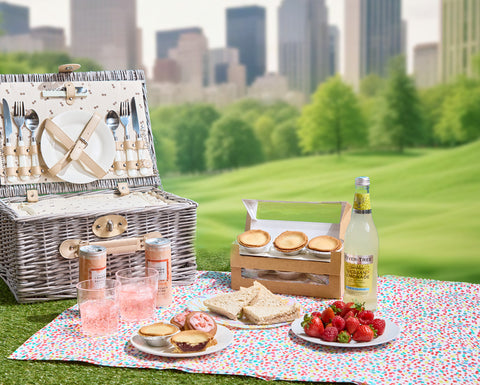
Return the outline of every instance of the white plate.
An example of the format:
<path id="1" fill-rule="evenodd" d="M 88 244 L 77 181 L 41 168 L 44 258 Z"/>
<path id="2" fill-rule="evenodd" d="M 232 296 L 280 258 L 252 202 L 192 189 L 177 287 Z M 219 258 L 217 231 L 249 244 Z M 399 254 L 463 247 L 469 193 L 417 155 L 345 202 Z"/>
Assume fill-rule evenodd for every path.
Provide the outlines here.
<path id="1" fill-rule="evenodd" d="M 193 357 L 207 355 L 221 350 L 227 347 L 233 340 L 233 333 L 226 327 L 218 325 L 215 337 L 217 344 L 209 347 L 205 351 L 188 353 L 175 353 L 172 345 L 157 347 L 153 347 L 147 344 L 143 339 L 143 338 L 136 333 L 130 338 L 130 341 L 134 347 L 145 353 L 166 357 L 178 358 L 187 357 Z"/>
<path id="2" fill-rule="evenodd" d="M 102 169 L 106 171 L 112 166 L 115 155 L 115 143 L 110 129 L 106 125 L 102 119 L 88 141 L 88 145 L 84 150 Z M 67 135 L 75 142 L 92 116 L 92 114 L 84 111 L 77 110 L 75 111 L 67 111 L 56 116 L 51 120 Z M 66 149 L 56 141 L 48 131 L 44 130 L 41 139 L 41 154 L 48 168 L 52 167 L 64 156 Z M 80 184 L 94 182 L 97 178 L 86 169 L 83 166 L 78 160 L 71 162 L 57 174 L 58 177 L 67 182 Z"/>
<path id="3" fill-rule="evenodd" d="M 290 324 L 292 322 L 285 322 L 267 325 L 258 325 L 254 324 L 249 321 L 244 319 L 240 320 L 233 320 L 218 314 L 210 311 L 203 303 L 203 301 L 212 297 L 216 295 L 212 295 L 208 296 L 203 296 L 197 297 L 188 302 L 187 306 L 189 310 L 194 311 L 201 311 L 206 313 L 213 317 L 217 323 L 223 325 L 236 328 L 245 329 L 263 329 L 274 328 Z M 294 301 L 293 299 L 289 299 L 289 301 Z"/>
<path id="4" fill-rule="evenodd" d="M 347 348 L 355 348 L 373 346 L 382 344 L 386 343 L 395 339 L 399 336 L 400 332 L 400 327 L 392 321 L 385 319 L 386 324 L 385 333 L 369 342 L 357 342 L 353 340 L 349 343 L 330 342 L 324 341 L 319 338 L 312 337 L 307 335 L 304 331 L 304 329 L 301 325 L 302 319 L 297 319 L 292 323 L 291 328 L 292 332 L 299 337 L 307 341 L 317 344 L 328 346 Z"/>

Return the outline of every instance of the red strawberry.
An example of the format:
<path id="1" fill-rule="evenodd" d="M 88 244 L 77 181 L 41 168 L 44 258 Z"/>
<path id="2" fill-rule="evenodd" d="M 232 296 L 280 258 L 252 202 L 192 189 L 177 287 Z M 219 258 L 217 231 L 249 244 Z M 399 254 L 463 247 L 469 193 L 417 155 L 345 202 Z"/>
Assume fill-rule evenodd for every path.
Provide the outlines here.
<path id="1" fill-rule="evenodd" d="M 316 312 L 312 312 L 311 315 L 313 317 L 317 317 L 321 318 L 321 316 L 322 312 L 314 311 Z"/>
<path id="2" fill-rule="evenodd" d="M 353 309 L 354 309 L 354 302 L 350 302 L 346 303 L 340 315 L 343 317 L 350 311 Z"/>
<path id="3" fill-rule="evenodd" d="M 332 342 L 336 341 L 338 334 L 338 329 L 332 326 L 330 326 L 325 328 L 323 333 L 320 337 L 321 339 L 325 341 Z"/>
<path id="4" fill-rule="evenodd" d="M 344 330 L 340 332 L 339 333 L 337 337 L 337 342 L 344 343 L 349 343 L 351 340 L 351 335 L 348 331 Z"/>
<path id="5" fill-rule="evenodd" d="M 328 307 L 324 310 L 323 310 L 321 318 L 324 324 L 326 324 L 330 323 L 333 318 L 336 315 L 331 307 Z"/>
<path id="6" fill-rule="evenodd" d="M 341 314 L 344 307 L 345 307 L 345 303 L 343 301 L 337 300 L 339 301 L 335 301 L 331 306 L 334 311 L 335 314 L 337 315 Z"/>
<path id="7" fill-rule="evenodd" d="M 343 317 L 345 320 L 350 317 L 354 317 L 355 316 L 353 311 L 351 310 L 349 310 Z"/>
<path id="8" fill-rule="evenodd" d="M 339 315 L 337 315 L 333 317 L 332 322 L 332 326 L 336 327 L 339 332 L 345 329 L 345 320 Z"/>
<path id="9" fill-rule="evenodd" d="M 353 339 L 358 342 L 367 342 L 371 341 L 374 337 L 374 332 L 370 326 L 368 325 L 359 325 L 357 329 L 353 335 Z"/>
<path id="10" fill-rule="evenodd" d="M 372 327 L 376 330 L 377 336 L 379 336 L 383 334 L 385 329 L 386 324 L 384 320 L 382 319 L 374 319 L 372 323 Z"/>
<path id="11" fill-rule="evenodd" d="M 368 325 L 372 324 L 372 323 L 374 319 L 374 314 L 372 311 L 368 310 L 362 310 L 364 311 L 360 311 L 357 316 L 361 324 Z"/>
<path id="12" fill-rule="evenodd" d="M 302 328 L 303 327 L 306 334 L 313 337 L 321 337 L 324 331 L 324 327 L 322 321 L 320 320 L 322 319 L 317 316 L 313 316 L 306 314 L 305 313 L 304 319 L 301 324 Z"/>
<path id="13" fill-rule="evenodd" d="M 355 317 L 352 316 L 352 317 L 347 318 L 345 322 L 346 324 L 346 329 L 349 333 L 353 335 L 356 330 L 360 324 L 359 320 Z"/>

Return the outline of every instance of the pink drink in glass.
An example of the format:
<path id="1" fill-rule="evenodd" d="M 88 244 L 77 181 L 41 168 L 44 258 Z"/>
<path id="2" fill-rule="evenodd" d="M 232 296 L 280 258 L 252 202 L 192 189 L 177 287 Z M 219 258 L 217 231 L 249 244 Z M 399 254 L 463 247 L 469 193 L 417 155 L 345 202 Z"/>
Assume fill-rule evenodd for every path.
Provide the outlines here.
<path id="1" fill-rule="evenodd" d="M 118 330 L 119 318 L 119 308 L 113 299 L 97 299 L 95 300 L 88 300 L 80 304 L 81 324 L 83 333 L 90 336 L 100 336 L 112 334 Z"/>
<path id="2" fill-rule="evenodd" d="M 118 301 L 118 292 L 120 285 L 118 281 L 110 279 L 105 279 L 104 287 L 98 288 L 96 279 L 80 281 L 77 285 L 77 299 L 80 313 L 81 327 L 83 334 L 90 336 L 102 336 L 112 334 L 119 330 L 119 319 L 120 315 Z"/>
<path id="3" fill-rule="evenodd" d="M 120 313 L 123 320 L 130 321 L 140 321 L 154 318 L 156 307 L 156 298 L 158 290 L 158 270 L 151 268 L 147 268 L 139 267 L 137 268 L 131 268 L 120 270 L 116 272 L 116 279 L 120 282 L 119 295 Z"/>
<path id="4" fill-rule="evenodd" d="M 155 302 L 156 292 L 151 286 L 140 284 L 125 284 L 121 286 L 119 294 L 120 300 L 120 313 L 123 319 L 130 321 L 138 321 L 152 318 L 155 312 Z"/>

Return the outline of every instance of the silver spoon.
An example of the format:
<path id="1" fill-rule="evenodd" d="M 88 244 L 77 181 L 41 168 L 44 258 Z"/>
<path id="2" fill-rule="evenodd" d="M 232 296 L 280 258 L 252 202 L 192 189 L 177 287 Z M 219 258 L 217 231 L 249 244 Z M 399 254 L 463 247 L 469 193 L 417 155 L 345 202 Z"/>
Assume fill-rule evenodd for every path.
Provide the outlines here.
<path id="1" fill-rule="evenodd" d="M 118 149 L 117 145 L 118 141 L 118 138 L 116 134 L 116 131 L 119 125 L 120 121 L 119 115 L 114 110 L 110 110 L 107 114 L 106 119 L 106 124 L 112 132 L 114 139 L 116 147 L 115 164 L 116 162 L 123 162 L 123 155 L 122 151 Z M 116 175 L 124 175 L 124 170 L 114 166 Z"/>
<path id="2" fill-rule="evenodd" d="M 39 118 L 37 113 L 32 109 L 26 110 L 25 120 L 25 124 L 27 128 L 31 133 L 30 141 L 31 153 L 31 162 L 32 178 L 37 179 L 40 177 L 39 167 L 38 152 L 38 145 L 37 147 L 35 132 L 39 125 Z"/>

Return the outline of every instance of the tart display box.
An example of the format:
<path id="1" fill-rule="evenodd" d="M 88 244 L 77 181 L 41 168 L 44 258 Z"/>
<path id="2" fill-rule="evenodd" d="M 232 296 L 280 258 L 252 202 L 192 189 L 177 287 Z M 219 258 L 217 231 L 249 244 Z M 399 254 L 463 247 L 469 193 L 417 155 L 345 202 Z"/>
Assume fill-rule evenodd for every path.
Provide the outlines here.
<path id="1" fill-rule="evenodd" d="M 253 253 L 236 242 L 232 245 L 230 262 L 231 266 L 231 288 L 237 290 L 242 286 L 249 287 L 256 279 L 274 293 L 308 296 L 322 298 L 341 298 L 344 290 L 343 264 L 343 247 L 338 251 L 333 251 L 329 253 L 314 253 L 305 248 L 295 255 L 278 252 L 273 246 L 273 242 L 278 235 L 285 231 L 300 231 L 306 234 L 309 240 L 320 235 L 328 235 L 343 241 L 346 229 L 350 220 L 351 212 L 351 205 L 346 202 L 299 202 L 252 200 L 243 200 L 247 212 L 245 230 L 260 229 L 269 233 L 271 237 L 271 243 L 263 253 Z"/>

